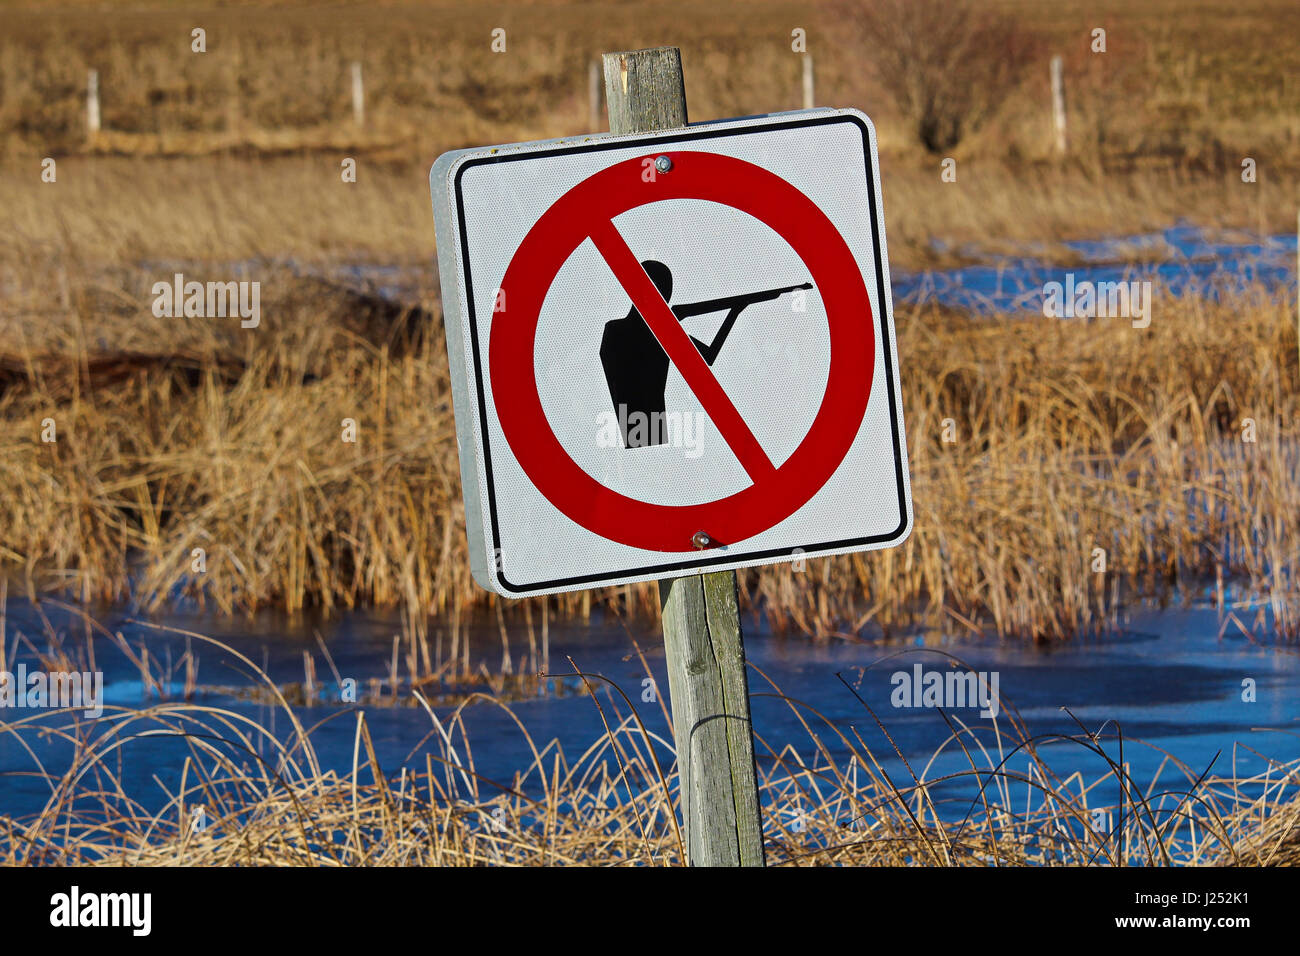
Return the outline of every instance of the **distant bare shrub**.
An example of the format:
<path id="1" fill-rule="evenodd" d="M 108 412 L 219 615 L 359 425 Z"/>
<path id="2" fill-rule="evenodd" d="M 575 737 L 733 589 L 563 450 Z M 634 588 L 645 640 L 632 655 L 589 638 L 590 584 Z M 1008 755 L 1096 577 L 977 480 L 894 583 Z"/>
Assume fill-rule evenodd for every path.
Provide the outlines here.
<path id="1" fill-rule="evenodd" d="M 947 151 L 988 118 L 1019 83 L 1028 64 L 1035 58 L 1036 39 L 1011 15 L 968 0 L 849 0 L 844 7 L 849 21 L 857 27 L 866 44 L 865 61 L 915 130 L 919 142 L 932 152 Z"/>

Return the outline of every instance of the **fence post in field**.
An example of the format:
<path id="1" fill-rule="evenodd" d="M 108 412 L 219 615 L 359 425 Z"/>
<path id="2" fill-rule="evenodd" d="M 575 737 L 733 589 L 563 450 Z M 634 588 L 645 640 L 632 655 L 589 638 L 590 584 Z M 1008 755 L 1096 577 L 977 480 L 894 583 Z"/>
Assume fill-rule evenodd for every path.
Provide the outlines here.
<path id="1" fill-rule="evenodd" d="M 588 80 L 588 112 L 589 116 L 588 129 L 595 130 L 601 127 L 601 114 L 603 86 L 601 65 L 598 60 L 594 59 L 589 63 Z"/>
<path id="2" fill-rule="evenodd" d="M 815 103 L 814 76 L 814 68 L 812 54 L 805 52 L 803 56 L 802 73 L 802 93 L 804 109 L 812 109 Z"/>
<path id="3" fill-rule="evenodd" d="M 98 133 L 101 127 L 99 93 L 99 81 L 97 69 L 88 71 L 87 92 L 87 130 L 92 134 Z"/>
<path id="4" fill-rule="evenodd" d="M 1067 134 L 1063 71 L 1063 58 L 1059 55 L 1053 55 L 1050 68 L 1055 140 L 1055 148 L 1057 153 L 1063 155 L 1067 150 Z"/>
<path id="5" fill-rule="evenodd" d="M 688 863 L 698 866 L 761 866 L 765 865 L 746 672 L 735 571 L 724 571 L 687 576 L 659 583 L 671 708 L 679 772 L 681 807 Z M 610 129 L 615 134 L 654 131 L 686 126 L 687 116 L 680 50 L 670 47 L 630 52 L 608 53 L 603 56 L 605 90 Z"/>
<path id="6" fill-rule="evenodd" d="M 364 94 L 362 72 L 362 64 L 354 60 L 351 64 L 351 95 L 353 116 L 355 125 L 359 127 L 364 126 Z"/>

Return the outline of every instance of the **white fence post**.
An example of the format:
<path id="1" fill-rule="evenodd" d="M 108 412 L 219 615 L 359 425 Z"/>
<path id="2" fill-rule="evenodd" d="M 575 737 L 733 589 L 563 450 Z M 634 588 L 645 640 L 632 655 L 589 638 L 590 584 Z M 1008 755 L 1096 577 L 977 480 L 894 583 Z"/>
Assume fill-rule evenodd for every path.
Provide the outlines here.
<path id="1" fill-rule="evenodd" d="M 588 82 L 588 99 L 589 115 L 588 130 L 597 131 L 603 126 L 601 114 L 601 105 L 603 90 L 603 74 L 600 62 L 594 59 L 589 63 Z"/>
<path id="2" fill-rule="evenodd" d="M 364 126 L 364 95 L 362 73 L 362 66 L 360 62 L 354 61 L 351 65 L 351 90 L 353 115 L 355 125 L 359 127 Z"/>
<path id="3" fill-rule="evenodd" d="M 88 71 L 87 92 L 87 126 L 90 133 L 94 134 L 99 132 L 101 127 L 99 92 L 99 79 L 97 69 Z"/>
<path id="4" fill-rule="evenodd" d="M 1054 55 L 1051 61 L 1051 81 L 1056 153 L 1064 155 L 1067 150 L 1067 134 L 1063 71 L 1063 61 L 1061 55 Z"/>

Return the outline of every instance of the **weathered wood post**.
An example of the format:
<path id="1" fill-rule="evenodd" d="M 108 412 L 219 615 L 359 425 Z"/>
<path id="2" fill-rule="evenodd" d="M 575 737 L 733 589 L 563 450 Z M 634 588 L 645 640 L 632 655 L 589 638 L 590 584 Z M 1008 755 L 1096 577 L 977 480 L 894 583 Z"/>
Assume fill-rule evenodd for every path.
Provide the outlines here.
<path id="1" fill-rule="evenodd" d="M 99 132 L 101 127 L 99 92 L 99 79 L 97 70 L 90 70 L 88 74 L 87 87 L 87 125 L 89 133 L 93 135 Z"/>
<path id="2" fill-rule="evenodd" d="M 1056 152 L 1062 156 L 1067 152 L 1067 138 L 1066 115 L 1063 74 L 1063 59 L 1059 54 L 1052 57 L 1050 70 Z"/>
<path id="3" fill-rule="evenodd" d="M 593 130 L 598 129 L 601 124 L 602 68 L 600 62 L 594 59 L 589 63 L 588 86 L 588 97 L 589 129 Z"/>
<path id="4" fill-rule="evenodd" d="M 364 94 L 362 68 L 361 62 L 353 61 L 351 65 L 351 99 L 354 124 L 358 127 L 364 126 Z"/>
<path id="5" fill-rule="evenodd" d="M 765 865 L 744 652 L 735 571 L 724 571 L 684 577 L 659 583 L 671 707 L 678 759 L 682 813 L 688 862 L 698 866 L 761 866 Z M 615 134 L 654 131 L 686 126 L 687 114 L 680 50 L 673 47 L 605 54 L 603 58 L 606 98 L 610 129 Z"/>

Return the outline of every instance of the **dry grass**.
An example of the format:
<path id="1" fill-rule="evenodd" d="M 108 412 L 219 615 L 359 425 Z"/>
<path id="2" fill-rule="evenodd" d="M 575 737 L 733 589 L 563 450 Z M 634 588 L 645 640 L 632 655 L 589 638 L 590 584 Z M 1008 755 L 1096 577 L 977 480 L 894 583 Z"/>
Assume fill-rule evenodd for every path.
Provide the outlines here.
<path id="1" fill-rule="evenodd" d="M 1005 4 L 1044 45 L 1067 55 L 1074 150 L 1065 162 L 1046 161 L 1047 95 L 1029 80 L 957 150 L 958 182 L 946 183 L 864 75 L 856 41 L 836 42 L 831 9 L 767 3 L 692 9 L 688 37 L 662 4 L 583 5 L 554 1 L 517 6 L 507 15 L 456 4 L 330 10 L 82 11 L 7 3 L 0 49 L 0 206 L 7 214 L 0 252 L 0 568 L 32 595 L 59 589 L 84 599 L 139 597 L 152 607 L 186 594 L 223 608 L 400 605 L 417 631 L 428 614 L 458 614 L 492 603 L 468 578 L 425 170 L 438 150 L 587 130 L 585 65 L 599 50 L 681 42 L 694 116 L 722 116 L 798 106 L 799 61 L 787 42 L 793 26 L 808 28 L 822 102 L 865 105 L 880 125 L 892 263 L 906 267 L 940 266 L 1033 239 L 1069 263 L 1061 238 L 1147 231 L 1180 219 L 1274 233 L 1292 228 L 1297 158 L 1295 44 L 1259 45 L 1260 24 L 1279 37 L 1296 28 L 1295 5 L 1258 0 L 1171 17 L 1172 4 Z M 973 323 L 930 307 L 900 307 L 897 316 L 918 525 L 911 541 L 895 552 L 746 573 L 746 598 L 780 625 L 822 634 L 940 624 L 1046 639 L 1105 626 L 1135 596 L 1170 598 L 1188 581 L 1220 577 L 1270 607 L 1265 625 L 1295 635 L 1297 441 L 1295 303 L 1258 289 L 1225 302 L 1160 300 L 1151 330 L 999 318 Z M 263 327 L 246 333 L 233 321 L 154 319 L 148 287 L 177 270 L 197 279 L 257 278 L 263 286 Z M 652 588 L 628 588 L 525 604 L 510 614 L 587 613 L 595 600 L 631 613 L 658 613 Z M 360 262 L 399 268 L 396 294 L 384 297 L 318 276 Z M 84 73 L 100 70 L 106 132 L 92 143 L 82 128 Z M 345 66 L 353 58 L 367 64 L 367 127 L 351 128 Z M 1105 59 L 1088 52 L 1086 38 L 1099 15 L 1110 33 Z M 187 52 L 196 15 L 209 32 L 209 54 Z M 339 180 L 343 152 L 362 157 L 357 184 Z M 58 183 L 40 183 L 37 157 L 58 155 Z M 1260 182 L 1240 182 L 1240 155 L 1260 161 Z M 509 53 L 491 54 L 489 30 L 506 26 Z M 1108 574 L 1090 573 L 1092 547 L 1107 549 Z M 1241 418 L 1258 422 L 1259 443 L 1240 442 Z M 358 444 L 339 441 L 343 418 L 359 423 Z M 39 441 L 44 419 L 56 420 L 58 444 Z M 207 550 L 207 572 L 190 570 L 196 547 Z M 959 441 L 938 440 L 950 417 Z"/>
<path id="2" fill-rule="evenodd" d="M 0 571 L 26 591 L 162 605 L 184 595 L 223 609 L 401 606 L 406 624 L 387 681 L 373 687 L 365 706 L 416 701 L 504 706 L 518 671 L 546 667 L 548 619 L 605 604 L 623 615 L 658 613 L 653 588 L 633 587 L 506 604 L 469 581 L 425 171 L 449 147 L 588 132 L 586 64 L 602 50 L 681 44 L 695 119 L 797 108 L 801 62 L 790 50 L 790 29 L 807 28 L 821 103 L 864 107 L 880 129 L 892 262 L 930 268 L 1034 239 L 1057 261 L 1072 262 L 1062 238 L 1147 232 L 1181 219 L 1272 234 L 1292 229 L 1300 149 L 1300 8 L 1287 0 L 1001 3 L 1040 46 L 1066 56 L 1072 152 L 1051 158 L 1045 59 L 954 149 L 959 181 L 950 185 L 862 66 L 863 45 L 843 32 L 832 5 L 533 2 L 502 11 L 446 1 L 361 5 L 148 10 L 0 3 Z M 917 529 L 902 549 L 744 572 L 744 600 L 776 626 L 824 636 L 944 626 L 1043 640 L 1111 627 L 1134 598 L 1168 599 L 1215 580 L 1225 626 L 1300 637 L 1300 417 L 1294 301 L 1256 288 L 1222 301 L 1157 299 L 1151 329 L 1000 317 L 975 322 L 931 306 L 899 308 L 898 325 Z M 50 734 L 81 744 L 67 770 L 32 769 L 51 789 L 47 807 L 29 820 L 0 816 L 0 863 L 361 864 L 680 863 L 675 770 L 621 696 L 599 695 L 611 731 L 579 755 L 528 738 L 535 760 L 508 782 L 476 774 L 460 711 L 429 723 L 434 747 L 422 766 L 380 767 L 360 709 L 326 717 L 356 722 L 352 770 L 323 771 L 308 729 L 284 702 L 314 700 L 319 680 L 309 664 L 300 688 L 261 682 L 255 700 L 281 703 L 293 729 L 287 739 L 226 708 L 167 701 L 87 725 L 52 713 L 0 725 L 0 734 Z M 952 727 L 983 795 L 950 814 L 942 781 L 885 774 L 886 757 L 790 701 L 810 729 L 804 751 L 759 744 L 769 861 L 779 864 L 1294 863 L 1300 860 L 1294 763 L 1253 780 L 1207 778 L 1173 761 L 1170 782 L 1055 775 L 1029 730 L 1012 717 L 996 738 Z M 152 317 L 148 286 L 178 270 L 200 279 L 258 278 L 263 285 L 263 327 Z M 147 809 L 123 787 L 116 763 L 152 741 L 140 731 L 184 740 L 191 757 L 160 809 Z M 492 612 L 504 643 L 500 670 L 470 669 L 463 619 Z M 358 261 L 402 267 L 397 295 L 384 297 L 317 275 Z M 346 82 L 350 60 L 365 66 L 367 124 L 353 126 Z M 86 70 L 100 71 L 104 130 L 85 132 Z M 1121 821 L 1109 838 L 1089 825 L 1099 808 Z M 1119 781 L 1123 803 L 1099 807 L 1098 787 Z M 1030 773 L 1000 765 L 1014 747 L 1025 746 Z M 341 157 L 360 157 L 358 183 L 340 182 Z M 39 182 L 39 158 L 58 158 L 58 183 Z M 1092 27 L 1108 28 L 1108 54 L 1088 52 Z M 209 53 L 189 53 L 189 30 L 207 28 Z M 509 53 L 491 54 L 489 30 L 507 28 Z M 1240 182 L 1242 157 L 1258 160 L 1259 183 Z M 356 446 L 339 441 L 344 417 L 360 425 Z M 210 824 L 192 833 L 189 813 L 201 804 Z M 446 615 L 448 633 L 429 635 L 429 615 Z M 56 420 L 58 443 L 39 440 L 45 418 Z M 1258 443 L 1241 441 L 1243 418 L 1257 422 Z M 160 663 L 138 652 L 147 687 Z M 1081 732 L 1069 744 L 1095 752 L 1101 742 Z M 1095 547 L 1106 549 L 1107 572 L 1092 572 Z"/>
<path id="3" fill-rule="evenodd" d="M 289 608 L 401 605 L 413 622 L 494 602 L 469 580 L 446 366 L 435 305 L 417 295 L 404 308 L 272 265 L 262 266 L 264 325 L 247 333 L 236 322 L 153 319 L 148 310 L 148 276 L 126 276 L 116 290 L 59 265 L 69 310 L 45 331 L 46 343 L 0 355 L 0 527 L 0 558 L 33 595 L 55 587 L 83 599 L 138 597 L 154 608 L 183 593 L 231 611 L 273 604 Z M 1091 324 L 1006 318 L 971 321 L 925 305 L 898 311 L 916 526 L 910 541 L 895 551 L 812 562 L 803 574 L 784 566 L 745 573 L 747 595 L 777 624 L 821 634 L 945 623 L 1040 639 L 1103 628 L 1135 596 L 1173 598 L 1183 585 L 1217 577 L 1270 606 L 1272 627 L 1296 635 L 1300 441 L 1296 421 L 1296 336 L 1292 305 L 1258 288 L 1221 301 L 1156 298 L 1151 328 L 1137 331 L 1120 319 Z M 599 591 L 594 597 L 633 614 L 656 610 L 652 588 Z M 524 603 L 529 612 L 587 613 L 593 594 Z M 1094 546 L 1106 549 L 1107 574 L 1091 573 Z M 341 442 L 344 418 L 356 419 L 359 442 Z M 55 419 L 59 441 L 41 442 L 42 421 Z M 123 344 L 127 352 L 96 350 L 92 335 Z M 1257 443 L 1242 442 L 1244 418 L 1256 421 Z M 206 549 L 207 571 L 192 570 L 193 548 Z M 942 442 L 944 420 L 951 419 L 957 441 Z"/>
<path id="4" fill-rule="evenodd" d="M 871 622 L 889 630 L 912 621 L 920 598 L 936 621 L 946 614 L 965 627 L 1044 638 L 1113 625 L 1118 609 L 1136 594 L 1167 599 L 1200 581 L 1236 578 L 1246 593 L 1267 603 L 1275 630 L 1296 636 L 1299 542 L 1292 516 L 1300 512 L 1300 434 L 1297 430 L 1295 323 L 1292 309 L 1258 291 L 1213 304 L 1197 299 L 1157 299 L 1151 328 L 1137 331 L 1121 319 L 1084 324 L 946 319 L 924 308 L 909 312 L 899 323 L 909 450 L 916 515 L 915 533 L 901 548 L 869 556 L 834 558 L 804 577 L 776 568 L 758 576 L 757 591 L 776 620 L 809 631 L 857 630 Z M 1094 547 L 1106 550 L 1106 574 L 1092 572 Z M 1243 419 L 1257 423 L 1257 442 L 1244 442 Z M 943 420 L 952 419 L 957 441 L 943 443 Z"/>
<path id="5" fill-rule="evenodd" d="M 982 128 L 949 151 L 958 161 L 958 182 L 941 183 L 938 157 L 925 151 L 863 61 L 874 46 L 844 22 L 843 6 L 862 7 L 860 0 L 814 5 L 769 2 L 708 5 L 542 2 L 516 5 L 507 12 L 445 1 L 431 5 L 388 4 L 381 19 L 364 6 L 239 9 L 61 11 L 60 6 L 9 10 L 0 43 L 0 202 L 14 223 L 2 240 L 26 256 L 76 247 L 80 256 L 124 265 L 141 258 L 352 257 L 428 262 L 434 253 L 426 175 L 431 160 L 448 148 L 591 132 L 586 68 L 600 51 L 672 42 L 682 45 L 692 115 L 701 120 L 799 107 L 801 58 L 790 50 L 790 30 L 804 28 L 817 66 L 818 103 L 865 108 L 878 125 L 893 262 L 913 268 L 938 262 L 930 238 L 997 249 L 1005 240 L 1127 234 L 1166 226 L 1178 219 L 1281 233 L 1294 227 L 1300 145 L 1300 43 L 1259 44 L 1259 35 L 1300 38 L 1300 12 L 1286 0 L 1245 0 L 1230 7 L 1201 3 L 1190 14 L 1180 0 L 995 4 L 1037 43 L 1038 55 L 1017 87 L 997 100 Z M 1072 147 L 1064 162 L 1051 155 L 1046 56 L 1066 55 Z M 100 71 L 105 128 L 93 139 L 85 130 L 84 77 L 90 67 Z M 365 128 L 353 126 L 347 68 L 354 59 L 365 64 L 368 108 Z M 209 53 L 189 53 L 188 33 L 200 19 L 209 33 Z M 359 158 L 358 183 L 341 184 L 338 164 L 345 155 Z M 38 159 L 58 158 L 58 186 L 40 184 Z M 1101 23 L 1109 30 L 1107 54 L 1089 52 L 1090 30 Z M 491 53 L 490 30 L 503 24 L 509 37 L 506 54 Z M 1258 183 L 1241 183 L 1241 160 L 1249 155 L 1258 163 Z"/>
<path id="6" fill-rule="evenodd" d="M 583 675 L 594 713 L 609 729 L 580 754 L 566 753 L 558 741 L 537 742 L 504 703 L 477 693 L 440 717 L 417 690 L 410 694 L 428 712 L 429 732 L 398 769 L 380 766 L 363 708 L 334 709 L 311 724 L 251 660 L 237 656 L 288 724 L 287 734 L 225 707 L 180 702 L 107 710 L 102 720 L 86 721 L 52 711 L 0 724 L 0 733 L 28 742 L 39 736 L 77 745 L 66 770 L 46 769 L 32 751 L 29 777 L 50 787 L 44 809 L 23 819 L 0 815 L 0 865 L 678 865 L 684 860 L 676 814 L 678 784 L 670 739 L 658 735 L 659 715 L 637 713 L 626 696 L 598 675 Z M 1271 763 L 1266 773 L 1250 778 L 1221 778 L 1167 756 L 1151 781 L 1134 780 L 1122 755 L 1142 742 L 1086 733 L 1034 736 L 1008 705 L 994 725 L 971 728 L 946 716 L 952 733 L 936 753 L 963 753 L 967 768 L 939 776 L 930 764 L 870 748 L 857 730 L 839 728 L 770 685 L 809 733 L 805 751 L 756 739 L 768 865 L 1294 865 L 1300 862 L 1300 818 L 1295 797 L 1300 765 Z M 505 709 L 532 753 L 531 763 L 508 780 L 492 780 L 477 771 L 463 713 L 471 704 Z M 152 778 L 163 793 L 152 800 L 125 785 L 131 765 L 167 741 L 183 742 L 188 754 L 178 779 Z M 351 769 L 324 769 L 313 740 L 323 726 L 338 719 L 354 727 Z M 1110 770 L 1093 781 L 1054 767 L 1086 753 L 1104 759 Z"/>
<path id="7" fill-rule="evenodd" d="M 59 161 L 57 184 L 40 184 L 35 164 L 0 163 L 0 206 L 6 210 L 7 230 L 0 238 L 0 279 L 15 304 L 28 297 L 63 295 L 66 284 L 88 276 L 49 276 L 46 265 L 59 264 L 72 273 L 113 269 L 129 274 L 150 263 L 196 260 L 229 271 L 223 263 L 265 258 L 323 265 L 342 261 L 421 266 L 429 302 L 436 301 L 435 250 L 426 165 L 361 161 L 357 183 L 342 183 L 336 155 L 256 160 L 227 157 L 134 160 L 72 158 Z M 1296 183 L 1293 178 L 1271 176 L 1243 185 L 1238 173 L 1202 174 L 1156 169 L 1122 173 L 1085 168 L 1011 164 L 990 158 L 960 162 L 957 183 L 941 183 L 937 164 L 885 158 L 882 173 L 891 267 L 908 269 L 943 268 L 965 261 L 971 254 L 1024 255 L 1026 241 L 1042 244 L 1041 256 L 1069 264 L 1078 256 L 1058 243 L 1064 239 L 1142 234 L 1186 219 L 1202 226 L 1248 229 L 1261 234 L 1287 233 L 1295 228 Z M 957 252 L 935 251 L 935 236 Z"/>
<path id="8" fill-rule="evenodd" d="M 802 27 L 816 60 L 821 103 L 865 105 L 883 120 L 890 143 L 911 142 L 909 120 L 889 112 L 885 92 L 868 78 L 872 45 L 856 32 L 844 9 L 864 3 L 724 2 L 702 6 L 682 0 L 582 3 L 552 0 L 483 7 L 442 0 L 431 3 L 336 4 L 112 5 L 87 10 L 81 2 L 26 4 L 9 1 L 0 56 L 0 143 L 12 155 L 61 155 L 88 150 L 189 153 L 218 149 L 310 149 L 345 145 L 432 157 L 435 148 L 587 132 L 586 65 L 599 52 L 673 43 L 683 48 L 694 116 L 711 118 L 797 107 L 801 63 L 791 48 L 791 30 Z M 1248 0 L 1228 6 L 1204 0 L 1190 6 L 1182 0 L 1068 0 L 1048 6 L 1024 0 L 991 3 L 1035 42 L 1038 59 L 983 133 L 960 146 L 977 154 L 1035 157 L 1049 149 L 1046 56 L 1056 51 L 1066 56 L 1073 137 L 1081 153 L 1099 151 L 1121 161 L 1141 157 L 1232 168 L 1247 154 L 1295 167 L 1300 88 L 1284 79 L 1297 73 L 1300 14 L 1288 0 Z M 91 144 L 83 120 L 86 70 L 100 71 L 105 136 Z M 347 67 L 353 59 L 365 64 L 368 125 L 352 130 Z M 190 53 L 190 31 L 200 25 L 208 31 L 208 53 Z M 1090 52 L 1091 30 L 1101 25 L 1109 31 L 1106 54 Z M 491 29 L 507 29 L 507 52 L 491 52 Z"/>

